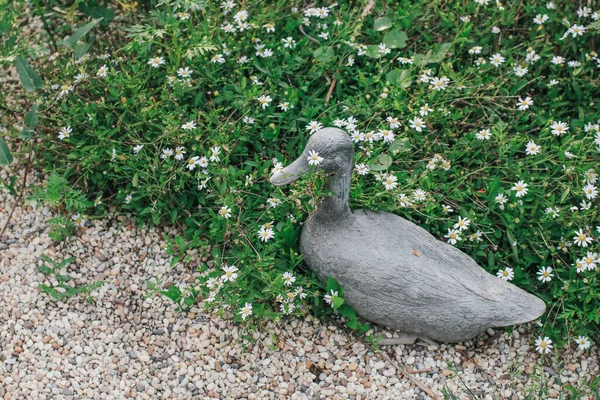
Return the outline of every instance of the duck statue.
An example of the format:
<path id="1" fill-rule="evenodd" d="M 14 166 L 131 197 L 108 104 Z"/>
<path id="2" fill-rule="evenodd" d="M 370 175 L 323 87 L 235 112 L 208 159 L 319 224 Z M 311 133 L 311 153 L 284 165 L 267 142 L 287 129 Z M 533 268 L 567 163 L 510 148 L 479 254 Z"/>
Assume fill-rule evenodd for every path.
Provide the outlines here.
<path id="1" fill-rule="evenodd" d="M 394 214 L 360 209 L 352 211 L 349 206 L 349 192 L 354 160 L 354 145 L 348 134 L 338 128 L 324 128 L 314 133 L 310 138 L 301 156 L 291 164 L 271 176 L 270 182 L 277 186 L 288 184 L 313 169 L 324 170 L 328 176 L 325 188 L 334 194 L 320 200 L 315 214 L 304 223 L 300 239 L 300 249 L 306 263 L 324 283 L 331 276 L 344 288 L 344 301 L 353 307 L 358 315 L 372 322 L 397 329 L 404 334 L 398 343 L 412 343 L 418 338 L 428 341 L 459 342 L 468 340 L 490 328 L 510 326 L 535 320 L 545 312 L 545 303 L 535 296 L 485 271 L 471 257 L 454 247 L 437 239 L 421 227 Z"/>

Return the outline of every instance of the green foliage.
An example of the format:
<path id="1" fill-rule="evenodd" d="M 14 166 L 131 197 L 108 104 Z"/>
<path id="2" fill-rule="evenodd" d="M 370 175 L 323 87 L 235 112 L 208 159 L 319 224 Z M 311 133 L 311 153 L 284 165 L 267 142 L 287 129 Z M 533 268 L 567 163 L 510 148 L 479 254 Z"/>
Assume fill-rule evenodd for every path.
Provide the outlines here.
<path id="1" fill-rule="evenodd" d="M 96 200 L 95 216 L 106 215 L 110 206 L 116 213 L 133 213 L 140 223 L 178 223 L 184 232 L 167 243 L 174 260 L 198 267 L 198 283 L 154 289 L 185 307 L 201 300 L 211 310 L 253 324 L 265 318 L 279 319 L 287 315 L 340 313 L 352 329 L 362 330 L 339 290 L 328 306 L 323 295 L 333 296 L 302 263 L 297 247 L 302 220 L 309 218 L 322 194 L 323 175 L 309 175 L 288 188 L 275 188 L 267 181 L 272 170 L 300 156 L 313 124 L 339 125 L 354 136 L 357 173 L 353 175 L 350 195 L 351 207 L 390 211 L 421 225 L 441 240 L 450 240 L 488 270 L 543 298 L 549 307 L 539 332 L 561 346 L 580 335 L 598 341 L 600 329 L 600 283 L 598 279 L 598 198 L 583 191 L 597 183 L 599 115 L 597 104 L 598 64 L 593 28 L 579 36 L 562 20 L 578 21 L 576 5 L 567 2 L 551 12 L 542 1 L 528 1 L 517 7 L 481 6 L 471 1 L 444 8 L 440 2 L 398 2 L 391 8 L 379 4 L 363 19 L 360 9 L 342 1 L 338 7 L 294 11 L 283 1 L 266 9 L 259 3 L 239 4 L 229 12 L 210 2 L 161 0 L 151 13 L 130 27 L 125 43 L 96 42 L 80 60 L 64 49 L 42 76 L 61 87 L 40 95 L 40 119 L 46 122 L 36 154 L 47 170 L 57 169 L 74 189 Z M 532 23 L 537 14 L 549 15 L 543 24 Z M 579 244 L 581 235 L 592 239 L 586 248 Z M 558 122 L 568 124 L 568 130 L 556 133 Z M 46 191 L 42 197 L 58 196 L 57 192 Z"/>
<path id="2" fill-rule="evenodd" d="M 50 227 L 49 235 L 52 240 L 61 241 L 68 237 L 72 236 L 76 230 L 76 224 L 72 221 L 79 222 L 83 219 L 80 214 L 91 207 L 93 203 L 87 200 L 86 196 L 82 190 L 73 188 L 64 177 L 59 175 L 55 171 L 49 174 L 45 187 L 35 187 L 28 201 L 45 204 L 56 210 L 59 214 L 47 220 Z M 69 215 L 73 217 L 69 220 L 65 215 Z"/>
<path id="3" fill-rule="evenodd" d="M 5 178 L 0 177 L 0 181 L 6 190 L 8 190 L 11 195 L 13 196 L 17 196 L 17 191 L 15 185 L 17 178 L 16 176 L 11 176 L 7 179 L 3 179 Z"/>
<path id="4" fill-rule="evenodd" d="M 173 11 L 195 12 L 203 10 L 205 8 L 206 4 L 205 0 L 159 0 L 158 6 L 167 6 Z"/>
<path id="5" fill-rule="evenodd" d="M 78 29 L 68 38 L 64 41 L 64 45 L 69 47 L 73 47 L 90 31 L 98 24 L 102 21 L 102 18 L 96 19 L 92 21 Z"/>
<path id="6" fill-rule="evenodd" d="M 13 159 L 13 157 L 4 138 L 0 138 L 0 165 L 8 165 L 12 163 Z"/>
<path id="7" fill-rule="evenodd" d="M 27 91 L 33 91 L 44 87 L 44 83 L 40 76 L 36 72 L 23 57 L 17 56 L 16 59 L 16 68 L 20 78 L 22 84 Z"/>
<path id="8" fill-rule="evenodd" d="M 93 292 L 103 285 L 103 281 L 96 281 L 88 285 L 76 285 L 72 282 L 72 278 L 66 274 L 66 268 L 76 260 L 72 257 L 59 262 L 55 262 L 49 257 L 45 255 L 39 256 L 46 264 L 42 263 L 38 266 L 38 270 L 44 274 L 48 275 L 48 279 L 52 281 L 51 285 L 41 284 L 37 287 L 41 292 L 48 295 L 57 301 L 67 301 L 74 296 L 79 294 L 83 294 L 89 303 L 94 303 Z"/>
<path id="9" fill-rule="evenodd" d="M 24 139 L 30 139 L 34 135 L 36 127 L 37 127 L 39 122 L 39 118 L 37 113 L 39 108 L 37 104 L 34 103 L 29 111 L 26 115 L 24 119 L 24 125 L 20 134 L 19 133 L 19 138 Z"/>
<path id="10" fill-rule="evenodd" d="M 25 2 L 10 0 L 0 0 L 0 65 L 12 63 L 17 55 L 22 54 L 26 51 L 26 46 L 18 28 L 16 23 L 19 16 L 25 9 Z"/>
<path id="11" fill-rule="evenodd" d="M 380 17 L 375 20 L 373 25 L 373 29 L 377 31 L 381 31 L 389 29 L 392 25 L 392 21 L 387 17 Z"/>
<path id="12" fill-rule="evenodd" d="M 58 216 L 50 218 L 46 221 L 49 225 L 50 229 L 48 234 L 51 239 L 55 241 L 61 241 L 71 236 L 76 233 L 76 228 L 74 224 L 63 215 L 58 215 Z"/>
<path id="13" fill-rule="evenodd" d="M 99 4 L 95 1 L 88 1 L 79 5 L 79 9 L 84 13 L 89 16 L 96 19 L 96 20 L 100 20 L 100 24 L 106 26 L 114 19 L 115 15 L 115 11 L 109 7 L 103 6 Z"/>

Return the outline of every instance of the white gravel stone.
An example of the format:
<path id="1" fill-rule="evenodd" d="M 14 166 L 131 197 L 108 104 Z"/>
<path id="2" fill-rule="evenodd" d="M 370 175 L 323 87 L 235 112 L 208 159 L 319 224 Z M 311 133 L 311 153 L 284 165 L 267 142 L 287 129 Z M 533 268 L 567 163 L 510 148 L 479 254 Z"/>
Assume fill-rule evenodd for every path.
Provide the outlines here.
<path id="1" fill-rule="evenodd" d="M 256 343 L 243 343 L 238 325 L 207 314 L 200 307 L 179 314 L 170 300 L 159 297 L 144 301 L 146 280 L 158 277 L 179 284 L 194 278 L 194 270 L 180 262 L 170 268 L 170 258 L 164 251 L 163 233 L 173 236 L 179 233 L 173 228 L 148 228 L 118 221 L 111 215 L 79 230 L 77 235 L 62 243 L 54 243 L 49 238 L 43 210 L 21 205 L 16 208 L 9 228 L 0 241 L 0 397 L 32 399 L 128 399 L 246 398 L 251 399 L 430 399 L 427 395 L 374 350 L 331 323 L 324 324 L 314 318 L 284 320 L 281 324 L 268 323 L 256 338 Z M 433 346 L 416 344 L 380 348 L 433 392 L 439 394 L 446 388 L 460 398 L 471 398 L 464 385 L 479 399 L 521 398 L 542 381 L 548 382 L 550 396 L 561 392 L 560 380 L 578 387 L 599 373 L 597 345 L 584 354 L 567 349 L 559 355 L 562 368 L 542 360 L 531 345 L 534 329 L 530 326 L 520 326 L 508 338 L 500 328 L 462 344 Z M 81 298 L 72 298 L 68 303 L 56 302 L 35 288 L 48 279 L 37 270 L 42 253 L 58 261 L 73 256 L 77 260 L 64 271 L 81 285 L 102 279 L 105 283 L 94 293 L 95 305 Z M 0 194 L 0 228 L 4 224 L 15 199 L 2 188 Z M 272 332 L 285 348 L 272 352 Z M 375 328 L 373 334 L 394 337 L 394 332 Z M 33 173 L 27 184 L 40 183 Z M 456 374 L 448 368 L 448 362 L 457 370 Z M 7 178 L 3 169 L 0 176 Z"/>

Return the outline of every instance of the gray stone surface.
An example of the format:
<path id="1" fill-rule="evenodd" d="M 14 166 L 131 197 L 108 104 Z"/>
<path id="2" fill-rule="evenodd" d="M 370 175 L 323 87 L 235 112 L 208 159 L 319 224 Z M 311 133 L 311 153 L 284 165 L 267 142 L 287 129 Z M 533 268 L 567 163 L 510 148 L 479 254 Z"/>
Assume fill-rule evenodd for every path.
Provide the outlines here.
<path id="1" fill-rule="evenodd" d="M 343 286 L 345 302 L 354 307 L 359 315 L 371 321 L 425 338 L 446 342 L 456 342 L 468 340 L 490 328 L 520 324 L 536 319 L 544 313 L 545 305 L 542 300 L 490 274 L 476 264 L 473 259 L 458 249 L 437 239 L 420 227 L 394 214 L 364 210 L 350 211 L 348 200 L 354 158 L 353 142 L 344 131 L 334 128 L 325 128 L 315 133 L 310 139 L 301 156 L 293 163 L 271 177 L 271 182 L 276 185 L 288 184 L 315 167 L 331 174 L 325 187 L 336 195 L 323 198 L 315 214 L 303 226 L 300 242 L 300 249 L 308 266 L 314 270 L 323 282 L 331 275 Z M 308 166 L 308 152 L 315 150 L 323 160 L 318 166 Z"/>

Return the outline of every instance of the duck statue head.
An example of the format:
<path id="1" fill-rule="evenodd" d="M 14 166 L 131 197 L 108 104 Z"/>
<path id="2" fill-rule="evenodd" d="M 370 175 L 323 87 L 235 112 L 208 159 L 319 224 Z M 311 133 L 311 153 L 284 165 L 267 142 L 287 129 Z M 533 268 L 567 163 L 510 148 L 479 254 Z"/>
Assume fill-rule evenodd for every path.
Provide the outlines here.
<path id="1" fill-rule="evenodd" d="M 272 175 L 270 180 L 272 184 L 279 186 L 289 184 L 311 170 L 321 170 L 330 175 L 325 188 L 336 195 L 324 198 L 319 206 L 317 214 L 322 218 L 334 219 L 347 217 L 350 213 L 349 200 L 350 183 L 354 161 L 354 145 L 349 135 L 340 129 L 334 128 L 324 128 L 313 134 L 309 139 L 302 153 L 293 163 Z"/>
<path id="2" fill-rule="evenodd" d="M 354 145 L 348 134 L 338 128 L 326 128 L 318 131 L 310 137 L 300 157 L 289 165 L 271 176 L 271 182 L 277 186 L 289 184 L 311 170 L 324 170 L 328 175 L 325 188 L 334 194 L 321 200 L 314 215 L 303 223 L 299 246 L 305 262 L 324 283 L 331 276 L 344 288 L 345 303 L 353 306 L 358 315 L 370 321 L 400 330 L 409 338 L 431 339 L 446 342 L 459 342 L 468 340 L 492 327 L 502 327 L 524 323 L 539 318 L 545 311 L 545 303 L 535 296 L 485 271 L 470 257 L 457 248 L 435 238 L 423 228 L 394 214 L 360 209 L 351 211 L 349 205 L 349 190 L 354 161 Z"/>

